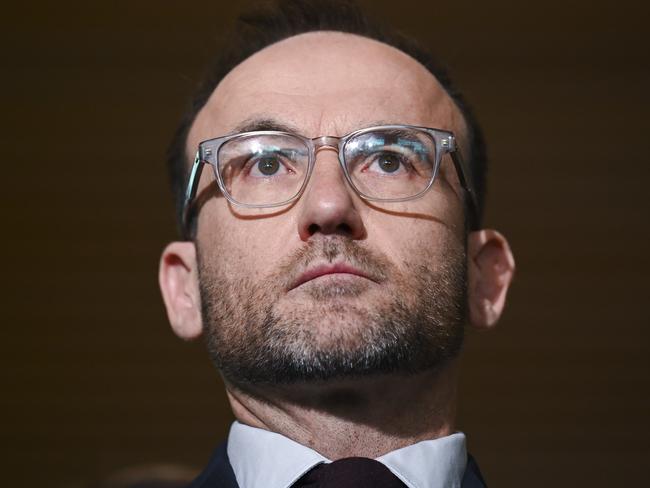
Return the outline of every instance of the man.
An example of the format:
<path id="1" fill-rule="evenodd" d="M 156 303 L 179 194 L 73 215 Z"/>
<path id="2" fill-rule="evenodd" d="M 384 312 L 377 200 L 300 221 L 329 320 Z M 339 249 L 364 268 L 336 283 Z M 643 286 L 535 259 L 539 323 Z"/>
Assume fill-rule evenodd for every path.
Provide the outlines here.
<path id="1" fill-rule="evenodd" d="M 478 126 L 444 74 L 412 44 L 369 23 L 351 3 L 284 1 L 274 11 L 246 17 L 234 48 L 226 52 L 199 94 L 171 149 L 171 168 L 186 240 L 169 244 L 161 257 L 160 284 L 172 328 L 183 340 L 205 336 L 207 348 L 223 378 L 237 423 L 193 487 L 383 486 L 435 487 L 484 486 L 477 466 L 465 451 L 465 436 L 454 429 L 456 378 L 464 325 L 490 329 L 500 317 L 515 265 L 505 237 L 480 225 L 485 170 Z"/>

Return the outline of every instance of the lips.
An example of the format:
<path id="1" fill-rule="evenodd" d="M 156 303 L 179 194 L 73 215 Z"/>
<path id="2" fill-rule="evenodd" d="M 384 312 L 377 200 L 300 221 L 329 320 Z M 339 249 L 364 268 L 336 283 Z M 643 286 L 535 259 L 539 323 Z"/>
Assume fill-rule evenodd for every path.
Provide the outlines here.
<path id="1" fill-rule="evenodd" d="M 372 278 L 362 271 L 349 264 L 343 263 L 332 263 L 330 264 L 324 264 L 311 267 L 301 274 L 299 276 L 293 283 L 290 288 L 291 289 L 297 288 L 303 284 L 319 277 L 334 274 L 346 274 L 359 276 L 374 281 Z"/>

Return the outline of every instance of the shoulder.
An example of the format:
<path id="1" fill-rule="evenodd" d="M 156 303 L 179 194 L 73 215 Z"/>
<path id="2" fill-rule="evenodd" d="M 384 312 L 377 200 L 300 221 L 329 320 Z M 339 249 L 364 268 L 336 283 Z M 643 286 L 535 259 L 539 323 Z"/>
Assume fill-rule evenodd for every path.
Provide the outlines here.
<path id="1" fill-rule="evenodd" d="M 201 474 L 190 484 L 188 488 L 238 488 L 237 482 L 228 457 L 226 447 L 226 442 L 224 442 L 215 449 L 207 466 Z"/>

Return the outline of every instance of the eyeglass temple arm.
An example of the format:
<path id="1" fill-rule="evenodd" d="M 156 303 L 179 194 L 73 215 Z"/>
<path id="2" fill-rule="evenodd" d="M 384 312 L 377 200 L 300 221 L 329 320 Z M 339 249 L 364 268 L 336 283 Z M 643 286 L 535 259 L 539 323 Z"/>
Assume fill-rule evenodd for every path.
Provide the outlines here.
<path id="1" fill-rule="evenodd" d="M 182 225 L 182 230 L 185 238 L 189 236 L 190 218 L 192 207 L 192 203 L 197 190 L 204 163 L 200 158 L 199 152 L 197 150 L 190 174 L 183 202 Z"/>
<path id="2" fill-rule="evenodd" d="M 460 180 L 461 185 L 469 195 L 469 203 L 471 207 L 470 211 L 472 213 L 470 225 L 471 229 L 474 230 L 478 229 L 479 223 L 478 202 L 476 192 L 474 187 L 473 180 L 470 170 L 466 165 L 458 147 L 456 146 L 450 153 L 453 162 Z"/>

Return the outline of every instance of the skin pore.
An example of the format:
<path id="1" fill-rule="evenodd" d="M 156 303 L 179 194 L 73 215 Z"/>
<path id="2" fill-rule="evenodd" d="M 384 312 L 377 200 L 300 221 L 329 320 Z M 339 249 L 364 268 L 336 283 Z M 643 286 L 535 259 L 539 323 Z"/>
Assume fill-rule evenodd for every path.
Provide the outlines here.
<path id="1" fill-rule="evenodd" d="M 265 300 L 281 318 L 299 317 L 289 331 L 307 337 L 299 347 L 319 352 L 363 349 L 377 324 L 376 316 L 391 313 L 387 303 L 400 299 L 406 311 L 417 308 L 423 300 L 445 305 L 444 292 L 454 288 L 449 277 L 442 272 L 454 256 L 462 261 L 463 275 L 460 297 L 472 326 L 490 328 L 499 318 L 515 265 L 505 239 L 494 231 L 482 230 L 465 237 L 461 189 L 451 162 L 445 157 L 433 188 L 418 200 L 387 204 L 362 201 L 345 182 L 335 150 L 320 150 L 311 179 L 302 197 L 289 207 L 274 211 L 246 210 L 231 205 L 215 192 L 211 172 L 204 171 L 198 193 L 213 191 L 199 210 L 196 241 L 169 244 L 161 260 L 160 283 L 172 326 L 178 335 L 189 340 L 205 333 L 209 341 L 217 337 L 226 349 L 239 349 L 248 336 L 252 341 L 260 324 L 238 319 L 241 311 Z M 195 120 L 188 139 L 188 156 L 200 141 L 231 133 L 251 120 L 274 120 L 305 136 L 340 135 L 365 127 L 392 122 L 451 130 L 462 140 L 465 125 L 457 108 L 432 75 L 412 58 L 387 45 L 354 35 L 332 32 L 317 32 L 292 37 L 261 50 L 236 67 L 222 81 Z M 375 457 L 421 440 L 436 438 L 453 433 L 458 362 L 455 351 L 424 369 L 357 376 L 351 374 L 316 380 L 281 383 L 247 382 L 225 376 L 227 392 L 235 417 L 245 424 L 277 432 L 314 449 L 331 459 L 353 456 Z M 323 249 L 344 241 L 360 255 L 376 257 L 375 275 L 363 277 L 341 272 L 321 276 L 294 288 L 281 285 L 313 267 L 327 263 L 323 252 L 304 267 L 283 273 L 281 265 L 288 257 L 310 246 Z M 202 305 L 221 290 L 199 282 L 218 278 L 224 294 L 234 287 L 245 289 L 268 283 L 269 294 L 258 294 L 250 304 L 234 299 L 228 302 L 228 313 L 213 323 L 202 318 Z M 419 300 L 414 299 L 418 285 L 416 269 L 430 276 L 440 276 Z M 447 323 L 451 332 L 461 326 L 457 310 L 435 327 L 436 332 Z M 346 252 L 338 252 L 337 259 L 345 261 Z M 206 327 L 222 327 L 221 335 Z M 219 315 L 218 306 L 209 315 Z"/>

